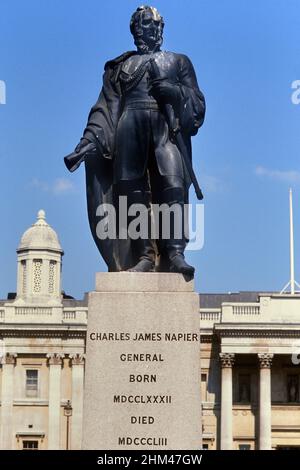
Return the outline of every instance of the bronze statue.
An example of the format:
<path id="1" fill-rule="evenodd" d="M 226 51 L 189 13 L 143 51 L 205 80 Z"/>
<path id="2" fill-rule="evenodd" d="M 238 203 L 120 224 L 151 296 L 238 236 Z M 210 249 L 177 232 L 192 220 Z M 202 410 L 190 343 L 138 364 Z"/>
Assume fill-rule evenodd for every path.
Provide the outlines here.
<path id="1" fill-rule="evenodd" d="M 169 239 L 158 236 L 153 240 L 150 235 L 136 239 L 100 239 L 96 232 L 99 219 L 99 205 L 112 204 L 117 208 L 119 196 L 126 196 L 128 207 L 132 204 L 142 204 L 150 220 L 152 204 L 178 204 L 181 208 L 188 203 L 188 188 L 193 182 L 198 198 L 203 198 L 193 171 L 191 161 L 191 136 L 195 135 L 203 122 L 205 113 L 205 99 L 199 88 L 192 64 L 187 56 L 161 50 L 164 20 L 155 8 L 143 5 L 135 11 L 130 22 L 130 28 L 137 50 L 126 52 L 105 64 L 102 90 L 96 103 L 91 109 L 83 136 L 74 153 L 64 159 L 71 172 L 84 160 L 86 169 L 87 198 L 89 221 L 94 240 L 110 271 L 127 270 L 145 272 L 156 270 L 167 272 L 177 272 L 190 276 L 194 275 L 194 268 L 187 263 L 184 257 L 184 251 L 188 240 L 182 229 L 182 237 L 176 238 L 174 216 L 171 222 Z M 184 210 L 179 224 L 184 224 Z"/>

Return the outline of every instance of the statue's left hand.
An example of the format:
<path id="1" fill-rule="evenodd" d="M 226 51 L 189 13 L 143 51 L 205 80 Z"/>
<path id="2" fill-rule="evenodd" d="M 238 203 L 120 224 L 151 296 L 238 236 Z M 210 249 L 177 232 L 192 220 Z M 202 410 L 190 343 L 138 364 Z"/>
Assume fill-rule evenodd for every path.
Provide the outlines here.
<path id="1" fill-rule="evenodd" d="M 80 141 L 76 147 L 74 151 L 77 153 L 79 153 L 83 147 L 84 147 L 89 143 L 91 142 L 87 139 L 83 137 L 82 137 Z"/>
<path id="2" fill-rule="evenodd" d="M 181 93 L 178 85 L 173 84 L 166 80 L 156 79 L 151 82 L 150 87 L 150 92 L 154 97 L 157 101 L 162 100 L 168 103 L 175 104 L 180 98 Z"/>

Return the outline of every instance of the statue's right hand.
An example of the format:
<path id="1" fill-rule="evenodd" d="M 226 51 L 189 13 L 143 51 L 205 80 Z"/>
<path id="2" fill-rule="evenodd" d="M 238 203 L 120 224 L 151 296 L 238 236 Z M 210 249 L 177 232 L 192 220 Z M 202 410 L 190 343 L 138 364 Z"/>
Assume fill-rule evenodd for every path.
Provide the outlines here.
<path id="1" fill-rule="evenodd" d="M 76 153 L 79 153 L 83 147 L 84 147 L 91 142 L 87 139 L 83 137 L 82 137 L 80 141 L 76 147 L 75 150 Z"/>

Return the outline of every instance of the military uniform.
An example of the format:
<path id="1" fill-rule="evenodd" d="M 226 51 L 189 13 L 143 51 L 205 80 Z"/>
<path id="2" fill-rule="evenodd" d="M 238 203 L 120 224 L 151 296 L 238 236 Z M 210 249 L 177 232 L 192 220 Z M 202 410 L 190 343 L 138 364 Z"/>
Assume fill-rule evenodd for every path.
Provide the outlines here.
<path id="1" fill-rule="evenodd" d="M 84 134 L 84 138 L 97 144 L 103 157 L 96 162 L 88 159 L 86 163 L 89 218 L 93 235 L 96 243 L 111 270 L 126 269 L 143 257 L 153 259 L 154 253 L 150 240 L 128 248 L 134 251 L 134 256 L 125 256 L 125 261 L 120 263 L 120 250 L 115 249 L 115 243 L 103 248 L 103 242 L 97 239 L 95 217 L 97 207 L 101 202 L 114 201 L 115 193 L 129 195 L 129 203 L 146 202 L 145 195 L 150 190 L 152 203 L 185 204 L 188 200 L 188 191 L 190 180 L 179 149 L 172 139 L 163 101 L 152 92 L 151 85 L 152 81 L 150 59 L 154 59 L 162 77 L 177 93 L 173 107 L 175 120 L 179 125 L 187 153 L 191 156 L 191 136 L 196 134 L 204 119 L 205 103 L 203 95 L 199 89 L 193 67 L 187 56 L 170 52 L 159 51 L 149 54 L 132 51 L 124 54 L 106 64 L 103 80 L 103 87 L 96 105 L 92 108 Z M 170 258 L 171 253 L 183 253 L 187 240 L 176 241 L 163 242 L 157 240 L 158 251 Z M 114 251 L 114 256 L 108 256 L 107 250 Z M 111 166 L 107 163 L 107 159 L 111 159 Z"/>

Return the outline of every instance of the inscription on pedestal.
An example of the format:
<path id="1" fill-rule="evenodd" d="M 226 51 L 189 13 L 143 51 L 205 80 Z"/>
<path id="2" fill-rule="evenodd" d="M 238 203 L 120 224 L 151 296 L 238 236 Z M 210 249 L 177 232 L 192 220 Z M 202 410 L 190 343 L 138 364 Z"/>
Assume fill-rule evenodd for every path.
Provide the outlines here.
<path id="1" fill-rule="evenodd" d="M 84 421 L 84 448 L 95 448 L 95 433 L 101 434 L 97 448 L 124 449 L 197 449 L 201 447 L 201 415 L 199 378 L 200 368 L 200 339 L 197 296 L 192 292 L 162 292 L 158 292 L 106 293 L 92 293 L 90 299 L 87 345 L 87 364 Z M 86 420 L 86 413 L 91 419 L 98 418 L 92 426 Z M 132 310 L 134 300 L 136 304 L 136 311 Z M 94 417 L 91 412 L 92 402 L 94 407 Z M 93 443 L 88 441 L 87 431 Z"/>
<path id="2" fill-rule="evenodd" d="M 165 361 L 163 354 L 155 352 L 151 353 L 138 352 L 134 353 L 121 352 L 111 364 L 112 369 L 117 370 L 120 375 L 123 375 L 122 363 L 132 364 L 133 371 L 131 372 L 126 370 L 125 374 L 130 384 L 136 384 L 136 387 L 131 394 L 125 393 L 124 390 L 118 390 L 111 397 L 114 404 L 124 405 L 128 404 L 132 404 L 132 411 L 135 415 L 128 416 L 128 421 L 132 426 L 133 436 L 120 436 L 116 437 L 116 444 L 119 446 L 141 445 L 158 446 L 167 446 L 168 442 L 168 437 L 153 436 L 141 437 L 135 436 L 135 425 L 145 425 L 150 426 L 157 422 L 157 414 L 156 407 L 153 406 L 153 410 L 152 415 L 146 416 L 140 414 L 139 405 L 170 405 L 173 398 L 171 394 L 147 394 L 147 389 L 146 384 L 159 383 L 159 379 L 166 376 L 173 365 Z M 126 342 L 130 347 L 130 343 L 138 341 L 142 350 L 144 341 L 151 342 L 154 351 L 157 342 L 200 342 L 200 335 L 196 333 L 178 333 L 140 332 L 132 334 L 128 332 L 91 332 L 89 335 L 89 340 L 105 343 Z M 142 370 L 145 366 L 148 373 L 136 373 L 136 363 L 141 364 Z M 159 372 L 155 372 L 155 363 L 164 363 L 164 368 L 160 368 Z M 152 363 L 152 369 L 154 373 L 149 373 L 148 367 L 148 363 Z M 140 394 L 140 384 L 143 384 L 143 394 Z M 160 420 L 163 413 L 159 412 Z"/>

